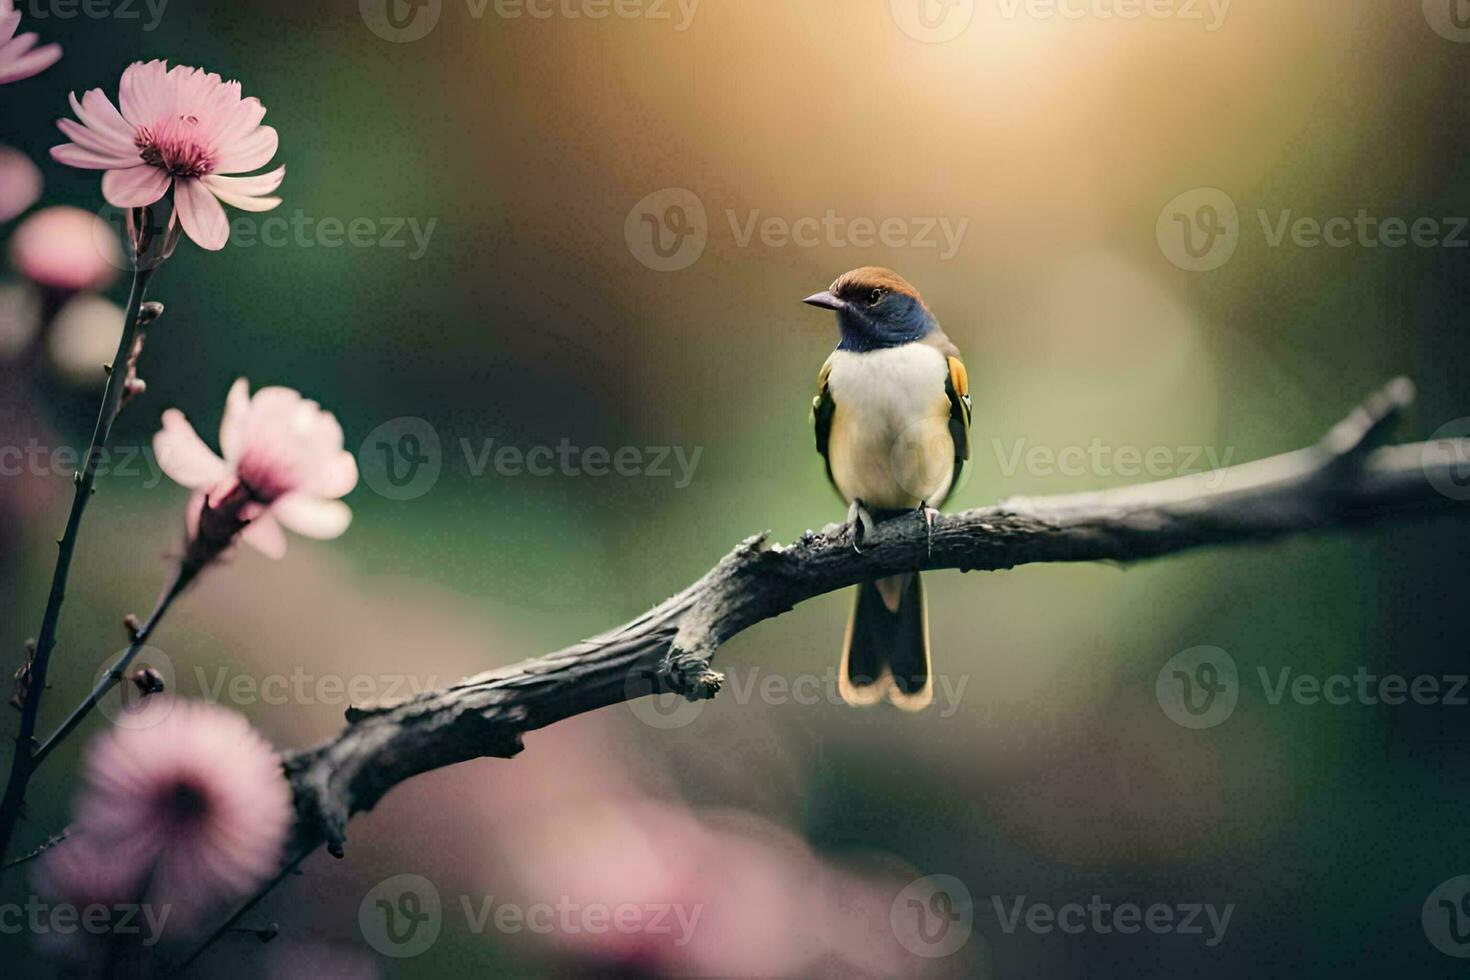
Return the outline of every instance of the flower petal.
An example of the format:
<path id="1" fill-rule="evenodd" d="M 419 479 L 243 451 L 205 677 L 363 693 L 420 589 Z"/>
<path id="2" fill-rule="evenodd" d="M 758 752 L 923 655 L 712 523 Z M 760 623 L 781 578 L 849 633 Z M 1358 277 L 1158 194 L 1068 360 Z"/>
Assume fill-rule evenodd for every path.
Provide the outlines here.
<path id="1" fill-rule="evenodd" d="M 57 121 L 56 125 L 68 138 L 81 147 L 101 155 L 122 158 L 138 157 L 141 162 L 137 149 L 130 141 L 119 140 L 89 128 L 82 124 L 70 119 L 63 118 Z"/>
<path id="2" fill-rule="evenodd" d="M 266 165 L 274 155 L 278 147 L 278 135 L 274 127 L 260 126 L 244 137 L 227 146 L 220 146 L 220 156 L 215 167 L 215 172 L 221 174 L 236 174 L 256 170 Z"/>
<path id="3" fill-rule="evenodd" d="M 157 202 L 168 190 L 173 179 L 164 170 L 144 164 L 126 169 L 111 169 L 104 174 L 102 182 L 103 197 L 112 205 L 122 208 L 143 207 Z"/>
<path id="4" fill-rule="evenodd" d="M 325 498 L 333 499 L 346 495 L 357 485 L 359 475 L 357 463 L 350 452 L 340 451 L 308 480 L 304 488 L 306 492 Z"/>
<path id="5" fill-rule="evenodd" d="M 211 251 L 218 251 L 227 244 L 230 232 L 230 224 L 223 207 L 217 198 L 197 179 L 175 180 L 175 202 L 184 231 L 201 247 Z"/>
<path id="6" fill-rule="evenodd" d="M 248 379 L 241 377 L 234 382 L 228 394 L 220 429 L 220 440 L 221 450 L 226 460 L 232 463 L 238 461 L 243 450 L 243 438 L 251 404 Z"/>
<path id="7" fill-rule="evenodd" d="M 324 500 L 299 492 L 288 494 L 275 501 L 271 506 L 270 512 L 287 528 L 306 537 L 322 540 L 329 540 L 340 536 L 351 523 L 352 515 L 351 509 L 339 500 Z"/>
<path id="8" fill-rule="evenodd" d="M 249 211 L 265 211 L 273 209 L 281 203 L 281 197 L 268 196 L 279 187 L 285 175 L 285 167 L 281 166 L 275 170 L 265 174 L 246 177 L 234 177 L 211 175 L 202 178 L 205 185 L 225 203 Z"/>
<path id="9" fill-rule="evenodd" d="M 125 169 L 141 164 L 141 158 L 136 152 L 129 157 L 120 155 L 109 155 L 99 154 L 72 143 L 67 143 L 51 147 L 50 155 L 59 163 L 78 168 L 100 170 Z"/>
<path id="10" fill-rule="evenodd" d="M 123 118 L 106 94 L 99 87 L 85 91 L 79 101 L 74 93 L 69 93 L 69 101 L 79 121 L 90 130 L 127 146 L 135 146 L 136 131 Z"/>
<path id="11" fill-rule="evenodd" d="M 270 194 L 277 190 L 283 181 L 287 168 L 283 165 L 270 172 L 253 176 L 231 177 L 214 175 L 204 178 L 206 184 L 216 191 L 227 190 L 236 195 L 249 196 L 260 196 Z"/>
<path id="12" fill-rule="evenodd" d="M 158 60 L 147 62 L 134 62 L 123 72 L 119 87 L 119 107 L 125 120 L 136 127 L 149 124 L 168 111 L 173 90 L 166 84 L 167 70 L 166 62 Z"/>
<path id="13" fill-rule="evenodd" d="M 201 439 L 181 411 L 170 409 L 163 413 L 162 428 L 153 437 L 153 447 L 160 469 L 174 481 L 188 488 L 195 489 L 215 484 L 228 475 L 228 468 L 223 460 L 214 454 Z"/>
<path id="14" fill-rule="evenodd" d="M 9 54 L 5 58 L 3 67 L 0 67 L 0 85 L 21 80 L 32 76 L 46 69 L 60 59 L 63 50 L 56 44 L 49 44 L 12 59 Z M 14 45 L 26 38 L 31 38 L 22 47 L 27 47 L 34 42 L 34 35 L 23 35 L 10 43 Z"/>
<path id="15" fill-rule="evenodd" d="M 241 533 L 241 538 L 270 559 L 279 559 L 284 556 L 286 549 L 286 538 L 281 526 L 269 512 L 262 514 L 248 524 Z"/>

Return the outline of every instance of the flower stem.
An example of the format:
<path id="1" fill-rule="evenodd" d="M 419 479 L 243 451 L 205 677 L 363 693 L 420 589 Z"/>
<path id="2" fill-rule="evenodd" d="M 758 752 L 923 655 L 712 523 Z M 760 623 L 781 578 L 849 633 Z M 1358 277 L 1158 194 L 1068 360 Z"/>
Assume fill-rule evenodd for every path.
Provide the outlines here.
<path id="1" fill-rule="evenodd" d="M 135 270 L 119 346 L 108 376 L 97 420 L 83 468 L 74 476 L 75 494 L 65 530 L 58 544 L 58 553 L 47 603 L 30 668 L 29 684 L 23 704 L 20 730 L 4 795 L 0 803 L 0 858 L 4 857 L 18 821 L 29 779 L 35 767 L 34 737 L 51 654 L 55 646 L 57 629 L 72 559 L 85 509 L 93 493 L 98 468 L 108 443 L 121 402 L 128 357 L 132 349 L 144 296 L 156 268 Z"/>
<path id="2" fill-rule="evenodd" d="M 96 705 L 122 678 L 176 598 L 181 594 L 193 578 L 193 574 L 181 565 L 169 585 L 161 595 L 147 620 L 137 629 L 128 648 L 115 664 L 100 678 L 90 693 L 71 713 L 58 729 L 33 752 L 31 764 L 33 772 L 54 748 L 73 731 Z"/>

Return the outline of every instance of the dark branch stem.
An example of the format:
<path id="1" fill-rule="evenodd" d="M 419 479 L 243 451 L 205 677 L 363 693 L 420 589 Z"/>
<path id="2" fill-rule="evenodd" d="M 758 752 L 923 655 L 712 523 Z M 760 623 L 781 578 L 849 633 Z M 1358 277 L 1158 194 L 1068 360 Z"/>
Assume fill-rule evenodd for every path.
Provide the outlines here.
<path id="1" fill-rule="evenodd" d="M 192 579 L 194 573 L 182 564 L 160 597 L 148 618 L 134 633 L 129 646 L 119 659 L 97 682 L 86 698 L 76 706 L 61 726 L 34 751 L 31 764 L 33 772 L 52 750 L 73 731 L 96 705 L 125 675 L 126 671 L 143 648 L 176 598 L 182 593 Z"/>
<path id="2" fill-rule="evenodd" d="M 1470 497 L 1470 439 L 1372 449 L 1413 392 L 1401 379 L 1376 394 L 1315 447 L 1208 473 L 1099 492 L 1012 501 L 941 517 L 933 526 L 932 551 L 918 520 L 886 521 L 856 554 L 845 526 L 832 525 L 787 547 L 769 545 L 765 534 L 745 540 L 700 580 L 630 623 L 555 653 L 491 671 L 398 704 L 357 706 L 347 712 L 348 728 L 328 743 L 286 755 L 285 766 L 297 798 L 299 847 L 324 842 L 340 856 L 350 816 L 373 807 L 390 788 L 419 773 L 483 756 L 511 757 L 522 747 L 522 735 L 574 715 L 654 693 L 676 691 L 691 699 L 714 696 L 723 679 L 710 665 L 717 646 L 746 629 L 789 610 L 802 601 L 873 578 L 919 569 L 1000 570 L 1034 562 L 1136 561 L 1205 546 L 1258 541 L 1313 530 L 1381 522 L 1404 515 L 1466 514 L 1462 496 Z"/>
<path id="3" fill-rule="evenodd" d="M 197 960 L 211 945 L 236 927 L 240 920 L 257 906 L 272 890 L 293 873 L 306 858 L 316 850 L 316 845 L 310 845 L 300 849 L 295 856 L 286 862 L 276 876 L 264 885 L 247 901 L 242 905 L 223 923 L 184 958 L 167 971 L 166 976 L 172 976 L 182 972 Z"/>
<path id="4" fill-rule="evenodd" d="M 132 352 L 146 290 L 156 269 L 137 269 L 134 275 L 118 349 L 109 371 L 99 413 L 83 467 L 74 477 L 75 495 L 59 548 L 49 595 L 30 668 L 29 682 L 22 708 L 21 725 L 4 796 L 0 803 L 0 858 L 4 857 L 19 818 L 28 781 L 35 768 L 34 740 L 39 708 L 45 689 L 50 658 L 55 646 L 57 630 L 71 565 L 85 509 L 93 493 L 98 467 L 110 438 L 112 428 L 121 404 L 129 358 Z"/>

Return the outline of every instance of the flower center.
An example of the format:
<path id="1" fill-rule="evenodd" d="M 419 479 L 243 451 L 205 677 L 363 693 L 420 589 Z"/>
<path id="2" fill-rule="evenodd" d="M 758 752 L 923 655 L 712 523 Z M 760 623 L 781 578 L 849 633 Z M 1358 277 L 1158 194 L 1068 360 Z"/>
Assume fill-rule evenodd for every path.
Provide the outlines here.
<path id="1" fill-rule="evenodd" d="M 208 801 L 205 795 L 198 787 L 188 783 L 178 783 L 170 789 L 166 805 L 169 812 L 183 821 L 191 821 L 197 819 L 207 812 Z"/>
<path id="2" fill-rule="evenodd" d="M 212 173 L 215 163 L 211 149 L 198 136 L 199 119 L 195 115 L 187 114 L 164 120 L 151 126 L 139 128 L 135 135 L 135 142 L 145 163 L 162 169 L 175 178 L 198 178 Z"/>

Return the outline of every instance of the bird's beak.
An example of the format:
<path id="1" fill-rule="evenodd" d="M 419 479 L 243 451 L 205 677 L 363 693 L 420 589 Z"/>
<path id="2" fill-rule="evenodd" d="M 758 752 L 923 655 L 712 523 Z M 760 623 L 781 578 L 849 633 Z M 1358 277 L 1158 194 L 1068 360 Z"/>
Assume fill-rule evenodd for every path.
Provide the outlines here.
<path id="1" fill-rule="evenodd" d="M 835 311 L 843 310 L 845 306 L 844 302 L 829 291 L 824 291 L 805 298 L 802 302 L 808 305 Z"/>

